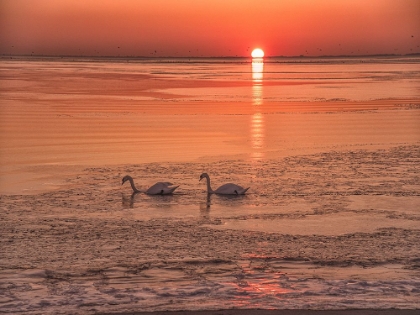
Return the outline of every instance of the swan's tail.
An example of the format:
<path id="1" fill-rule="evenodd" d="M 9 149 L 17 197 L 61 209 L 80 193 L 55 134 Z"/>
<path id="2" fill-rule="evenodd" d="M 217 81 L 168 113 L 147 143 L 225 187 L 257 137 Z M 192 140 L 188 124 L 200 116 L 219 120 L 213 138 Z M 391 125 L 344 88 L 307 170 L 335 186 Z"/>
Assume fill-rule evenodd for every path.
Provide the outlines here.
<path id="1" fill-rule="evenodd" d="M 179 186 L 170 187 L 171 191 L 170 189 L 170 193 L 172 193 L 180 186 L 178 185 Z"/>

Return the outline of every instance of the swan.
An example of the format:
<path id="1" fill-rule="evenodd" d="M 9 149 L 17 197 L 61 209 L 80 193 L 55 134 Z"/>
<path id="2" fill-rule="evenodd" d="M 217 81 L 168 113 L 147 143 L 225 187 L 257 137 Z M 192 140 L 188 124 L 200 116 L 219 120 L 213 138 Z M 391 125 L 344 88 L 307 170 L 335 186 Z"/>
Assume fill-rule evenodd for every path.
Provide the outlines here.
<path id="1" fill-rule="evenodd" d="M 250 187 L 246 188 L 244 188 L 238 185 L 232 183 L 228 183 L 221 186 L 215 190 L 212 190 L 211 186 L 210 185 L 210 178 L 208 174 L 203 172 L 200 176 L 200 181 L 204 178 L 208 179 L 207 180 L 207 190 L 208 194 L 212 194 L 212 193 L 216 194 L 229 195 L 244 195 L 246 192 Z"/>
<path id="2" fill-rule="evenodd" d="M 145 193 L 151 195 L 161 195 L 172 194 L 178 186 L 173 186 L 173 184 L 168 182 L 158 182 L 146 190 L 145 191 L 141 191 L 136 188 L 132 177 L 128 175 L 127 175 L 123 177 L 122 181 L 122 185 L 127 181 L 129 181 L 134 192 L 135 193 Z"/>

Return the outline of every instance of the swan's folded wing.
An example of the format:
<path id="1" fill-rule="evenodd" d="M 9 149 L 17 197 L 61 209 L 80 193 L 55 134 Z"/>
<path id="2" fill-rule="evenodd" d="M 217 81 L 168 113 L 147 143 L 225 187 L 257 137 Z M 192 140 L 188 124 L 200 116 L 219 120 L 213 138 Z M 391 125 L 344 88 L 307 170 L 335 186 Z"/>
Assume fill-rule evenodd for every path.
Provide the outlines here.
<path id="1" fill-rule="evenodd" d="M 232 183 L 228 183 L 221 186 L 215 190 L 215 193 L 220 194 L 234 195 L 241 194 L 240 192 L 244 191 L 244 188 L 238 185 Z"/>
<path id="2" fill-rule="evenodd" d="M 178 186 L 172 187 L 168 187 L 172 185 L 172 184 L 168 182 L 158 182 L 149 188 L 146 192 L 148 194 L 154 195 L 157 194 L 169 194 L 173 192 Z"/>

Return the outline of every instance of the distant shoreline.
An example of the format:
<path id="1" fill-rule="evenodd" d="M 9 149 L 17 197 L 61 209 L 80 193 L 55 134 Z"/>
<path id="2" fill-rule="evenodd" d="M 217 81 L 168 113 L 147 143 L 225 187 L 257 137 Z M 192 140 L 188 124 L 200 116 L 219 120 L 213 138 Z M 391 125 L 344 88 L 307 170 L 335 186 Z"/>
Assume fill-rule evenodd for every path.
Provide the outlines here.
<path id="1" fill-rule="evenodd" d="M 149 56 L 151 57 L 141 56 L 64 56 L 41 55 L 0 55 L 0 61 L 22 61 L 35 62 L 39 61 L 60 62 L 103 62 L 126 63 L 153 63 L 188 64 L 225 64 L 229 63 L 234 64 L 248 64 L 254 61 L 251 57 L 233 57 L 229 56 L 223 57 L 179 57 L 173 56 L 163 57 Z M 274 56 L 264 57 L 263 62 L 267 64 L 315 64 L 346 63 L 350 64 L 367 63 L 420 63 L 420 52 L 415 54 L 403 55 L 352 55 L 330 56 Z"/>

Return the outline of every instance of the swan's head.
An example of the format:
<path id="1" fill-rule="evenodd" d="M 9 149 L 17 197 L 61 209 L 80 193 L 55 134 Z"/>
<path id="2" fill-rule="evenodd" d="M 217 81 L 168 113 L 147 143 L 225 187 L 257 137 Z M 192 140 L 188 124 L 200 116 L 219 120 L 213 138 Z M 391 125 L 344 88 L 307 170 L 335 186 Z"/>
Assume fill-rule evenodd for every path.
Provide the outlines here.
<path id="1" fill-rule="evenodd" d="M 122 180 L 122 185 L 131 178 L 129 175 L 127 175 L 123 177 Z"/>
<path id="2" fill-rule="evenodd" d="M 209 175 L 206 173 L 202 173 L 200 176 L 200 181 L 204 178 L 209 178 Z"/>

